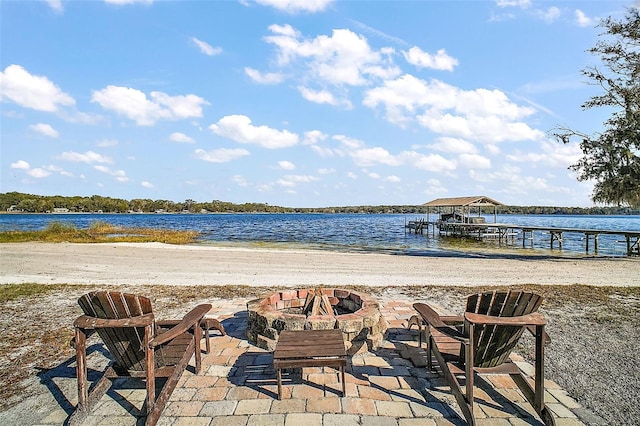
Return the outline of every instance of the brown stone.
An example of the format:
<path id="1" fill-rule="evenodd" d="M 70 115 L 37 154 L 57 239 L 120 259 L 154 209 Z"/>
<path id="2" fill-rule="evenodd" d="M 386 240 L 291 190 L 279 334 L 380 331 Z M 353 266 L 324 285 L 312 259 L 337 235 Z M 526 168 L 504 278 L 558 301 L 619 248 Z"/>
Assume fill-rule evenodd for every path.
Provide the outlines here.
<path id="1" fill-rule="evenodd" d="M 305 329 L 310 330 L 319 330 L 334 329 L 336 324 L 336 320 L 334 316 L 320 315 L 314 315 L 308 317 L 305 325 Z"/>
<path id="2" fill-rule="evenodd" d="M 258 347 L 266 350 L 271 352 L 275 350 L 276 342 L 276 340 L 270 339 L 262 335 L 258 335 L 257 337 L 256 344 Z"/>
<path id="3" fill-rule="evenodd" d="M 350 293 L 350 292 L 346 290 L 336 289 L 334 291 L 334 296 L 340 299 L 344 299 L 349 297 Z"/>
<path id="4" fill-rule="evenodd" d="M 354 314 L 348 314 L 344 315 L 340 315 L 336 317 L 337 321 L 337 328 L 341 329 L 343 332 L 354 333 L 358 333 L 362 330 L 363 326 L 363 319 L 361 316 Z"/>
<path id="5" fill-rule="evenodd" d="M 378 323 L 379 323 L 382 316 L 379 309 L 370 306 L 361 309 L 355 314 L 363 317 L 363 327 L 372 327 Z"/>
<path id="6" fill-rule="evenodd" d="M 286 330 L 304 330 L 306 319 L 305 315 L 287 314 L 283 314 L 282 316 L 274 320 L 273 324 L 273 328 L 279 331 Z"/>
<path id="7" fill-rule="evenodd" d="M 297 290 L 289 290 L 285 291 L 281 291 L 280 294 L 280 299 L 285 301 L 290 300 L 288 301 L 298 298 L 298 294 Z"/>

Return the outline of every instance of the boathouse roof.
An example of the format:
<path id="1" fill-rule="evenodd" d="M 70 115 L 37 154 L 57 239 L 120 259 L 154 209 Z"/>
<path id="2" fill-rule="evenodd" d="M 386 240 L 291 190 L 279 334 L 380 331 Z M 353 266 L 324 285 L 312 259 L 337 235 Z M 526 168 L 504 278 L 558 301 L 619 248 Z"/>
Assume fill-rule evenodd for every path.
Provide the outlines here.
<path id="1" fill-rule="evenodd" d="M 504 204 L 485 196 L 470 196 L 466 197 L 440 198 L 433 200 L 422 205 L 426 207 L 445 207 L 454 206 L 452 207 L 461 206 L 500 206 Z"/>

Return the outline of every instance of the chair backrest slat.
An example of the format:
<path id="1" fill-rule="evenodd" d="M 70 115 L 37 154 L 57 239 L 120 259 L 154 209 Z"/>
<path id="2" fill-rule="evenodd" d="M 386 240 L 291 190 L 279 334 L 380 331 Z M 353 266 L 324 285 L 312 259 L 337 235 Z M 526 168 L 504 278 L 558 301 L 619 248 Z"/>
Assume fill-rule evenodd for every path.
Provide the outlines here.
<path id="1" fill-rule="evenodd" d="M 132 294 L 117 292 L 96 291 L 83 296 L 77 301 L 86 315 L 104 319 L 119 319 L 135 317 L 152 312 L 151 302 L 148 298 Z M 144 332 L 144 327 L 129 327 L 115 328 L 101 328 L 97 329 L 98 334 L 113 357 L 117 366 L 125 370 L 144 371 L 145 354 L 143 350 Z"/>
<path id="2" fill-rule="evenodd" d="M 524 331 L 524 327 L 512 326 L 501 326 L 487 325 L 487 326 L 474 326 L 474 366 L 484 368 L 497 366 L 505 362 Z M 493 291 L 468 296 L 466 311 L 486 315 L 500 317 L 509 317 L 526 315 L 536 311 L 542 302 L 542 297 L 535 293 L 520 291 Z"/>

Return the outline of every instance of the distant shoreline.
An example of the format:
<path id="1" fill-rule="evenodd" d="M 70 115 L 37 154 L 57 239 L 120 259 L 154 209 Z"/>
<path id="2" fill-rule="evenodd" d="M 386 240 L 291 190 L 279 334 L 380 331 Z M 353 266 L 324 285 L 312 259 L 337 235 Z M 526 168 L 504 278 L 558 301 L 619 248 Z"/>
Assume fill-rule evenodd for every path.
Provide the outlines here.
<path id="1" fill-rule="evenodd" d="M 165 212 L 179 213 L 186 212 L 197 214 L 203 212 L 222 213 L 351 213 L 423 214 L 434 211 L 422 204 L 404 205 L 370 205 L 348 206 L 306 207 L 287 207 L 255 202 L 236 203 L 218 200 L 203 202 L 188 199 L 182 202 L 167 200 L 135 199 L 128 200 L 97 195 L 83 196 L 38 195 L 15 192 L 0 193 L 0 211 L 17 210 L 24 212 L 42 213 L 56 209 L 66 209 L 70 212 L 77 210 L 86 210 L 78 213 L 88 213 L 101 211 L 108 213 L 146 212 L 144 213 Z M 594 206 L 588 207 L 500 205 L 499 214 L 542 214 L 603 215 L 640 215 L 640 210 L 627 207 Z M 488 214 L 494 213 L 494 207 L 482 211 Z"/>

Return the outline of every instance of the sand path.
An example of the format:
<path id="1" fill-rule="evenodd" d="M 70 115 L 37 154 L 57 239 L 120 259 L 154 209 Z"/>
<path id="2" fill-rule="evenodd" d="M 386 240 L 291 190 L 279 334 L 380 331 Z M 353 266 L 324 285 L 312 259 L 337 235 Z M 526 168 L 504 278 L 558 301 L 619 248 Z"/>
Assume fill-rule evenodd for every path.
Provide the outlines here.
<path id="1" fill-rule="evenodd" d="M 101 284 L 236 285 L 265 286 L 286 285 L 369 285 L 373 286 L 444 285 L 581 284 L 601 286 L 640 286 L 640 258 L 561 258 L 512 256 L 498 253 L 487 257 L 430 257 L 314 251 L 236 248 L 192 245 L 178 246 L 155 243 L 78 244 L 66 243 L 0 243 L 0 284 L 29 282 L 37 283 Z"/>

